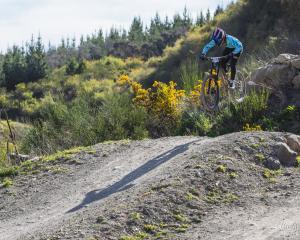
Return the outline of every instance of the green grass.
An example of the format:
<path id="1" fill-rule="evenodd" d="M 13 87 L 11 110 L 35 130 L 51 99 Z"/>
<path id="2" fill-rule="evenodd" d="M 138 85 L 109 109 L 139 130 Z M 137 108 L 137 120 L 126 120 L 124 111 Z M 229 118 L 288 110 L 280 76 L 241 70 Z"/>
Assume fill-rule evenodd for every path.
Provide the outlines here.
<path id="1" fill-rule="evenodd" d="M 276 170 L 264 169 L 263 173 L 263 177 L 267 179 L 272 180 L 281 175 L 282 175 L 282 170 Z"/>
<path id="2" fill-rule="evenodd" d="M 224 193 L 220 190 L 216 188 L 208 192 L 205 198 L 205 201 L 211 204 L 218 204 L 225 203 L 227 204 L 232 203 L 238 200 L 239 198 L 236 194 L 232 193 Z"/>
<path id="3" fill-rule="evenodd" d="M 147 239 L 149 235 L 147 233 L 143 232 L 139 232 L 133 235 L 122 236 L 120 239 L 121 240 L 142 240 Z"/>
<path id="4" fill-rule="evenodd" d="M 47 156 L 43 157 L 42 160 L 42 161 L 47 162 L 49 162 L 61 160 L 67 160 L 71 158 L 74 155 L 81 152 L 85 152 L 90 154 L 94 154 L 95 152 L 95 150 L 94 150 L 89 147 L 76 147 L 74 148 L 62 151 L 57 152 L 57 153 Z"/>
<path id="5" fill-rule="evenodd" d="M 140 220 L 141 220 L 141 214 L 137 212 L 132 213 L 130 215 L 130 219 L 135 221 Z"/>
<path id="6" fill-rule="evenodd" d="M 174 214 L 173 217 L 174 217 L 176 221 L 181 222 L 187 222 L 188 220 L 188 218 L 187 217 L 183 215 L 178 213 L 179 214 Z"/>
<path id="7" fill-rule="evenodd" d="M 193 90 L 195 86 L 199 84 L 199 80 L 202 79 L 202 75 L 203 75 L 199 68 L 197 61 L 192 59 L 186 59 L 188 60 L 181 64 L 180 71 L 180 76 L 182 87 L 185 91 L 189 92 Z"/>
<path id="8" fill-rule="evenodd" d="M 235 172 L 231 172 L 229 175 L 231 179 L 236 179 L 238 176 L 239 175 Z"/>
<path id="9" fill-rule="evenodd" d="M 235 194 L 231 193 L 227 193 L 224 198 L 223 202 L 226 203 L 232 203 L 238 200 L 239 200 L 239 196 L 238 196 Z"/>
<path id="10" fill-rule="evenodd" d="M 180 226 L 175 228 L 175 231 L 179 233 L 185 233 L 189 227 L 189 225 L 187 224 L 181 224 Z"/>
<path id="11" fill-rule="evenodd" d="M 145 224 L 143 227 L 145 231 L 151 233 L 155 232 L 158 228 L 158 226 L 151 224 Z"/>
<path id="12" fill-rule="evenodd" d="M 218 165 L 216 169 L 217 172 L 224 173 L 227 171 L 227 167 L 224 165 Z"/>
<path id="13" fill-rule="evenodd" d="M 199 200 L 199 194 L 197 190 L 195 189 L 189 189 L 189 190 L 185 197 L 188 201 L 197 200 Z"/>
<path id="14" fill-rule="evenodd" d="M 8 188 L 13 185 L 13 180 L 9 178 L 5 178 L 2 182 L 2 186 L 5 188 Z"/>
<path id="15" fill-rule="evenodd" d="M 267 158 L 265 158 L 264 154 L 260 153 L 258 154 L 256 154 L 255 157 L 258 161 L 262 162 Z"/>
<path id="16" fill-rule="evenodd" d="M 5 168 L 0 168 L 0 178 L 9 177 L 10 177 L 14 176 L 18 174 L 18 168 L 16 167 L 3 167 Z"/>

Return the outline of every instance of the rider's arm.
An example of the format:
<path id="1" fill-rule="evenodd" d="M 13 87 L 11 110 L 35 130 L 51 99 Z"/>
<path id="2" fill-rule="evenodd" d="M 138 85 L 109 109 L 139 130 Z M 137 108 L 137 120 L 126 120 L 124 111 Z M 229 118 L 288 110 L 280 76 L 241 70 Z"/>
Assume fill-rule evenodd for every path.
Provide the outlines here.
<path id="1" fill-rule="evenodd" d="M 208 44 L 207 43 L 203 49 L 202 54 L 207 55 L 208 51 L 214 47 L 216 46 L 214 45 L 216 45 L 214 40 L 211 40 Z"/>
<path id="2" fill-rule="evenodd" d="M 241 42 L 236 38 L 232 36 L 228 35 L 227 36 L 227 44 L 229 48 L 234 48 L 234 51 L 232 53 L 235 55 L 241 53 L 242 53 L 243 49 L 243 46 Z"/>

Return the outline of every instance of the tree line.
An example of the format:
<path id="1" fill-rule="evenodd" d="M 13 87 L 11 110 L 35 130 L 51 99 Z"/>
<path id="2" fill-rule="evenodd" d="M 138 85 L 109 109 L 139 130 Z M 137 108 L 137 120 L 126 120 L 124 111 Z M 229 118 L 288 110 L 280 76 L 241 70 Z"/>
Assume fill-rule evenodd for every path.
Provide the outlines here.
<path id="1" fill-rule="evenodd" d="M 32 38 L 31 42 L 21 46 L 14 46 L 8 49 L 6 54 L 0 56 L 0 86 L 5 87 L 9 90 L 14 90 L 17 84 L 23 82 L 33 82 L 45 77 L 49 69 L 60 67 L 67 64 L 67 74 L 74 74 L 79 73 L 84 70 L 83 60 L 97 60 L 109 55 L 122 58 L 134 57 L 138 57 L 146 60 L 154 56 L 160 56 L 165 48 L 172 45 L 189 30 L 193 27 L 198 26 L 202 26 L 213 19 L 213 17 L 224 11 L 223 8 L 218 6 L 213 16 L 208 8 L 205 14 L 201 11 L 195 19 L 192 18 L 186 6 L 181 14 L 175 14 L 171 19 L 167 16 L 163 19 L 158 13 L 152 18 L 149 26 L 143 24 L 141 17 L 134 17 L 129 30 L 119 29 L 112 27 L 106 35 L 101 28 L 95 33 L 85 37 L 81 36 L 78 45 L 75 38 L 71 39 L 70 38 L 62 39 L 58 46 L 53 46 L 50 42 L 47 49 L 42 41 L 40 35 L 36 40 Z"/>

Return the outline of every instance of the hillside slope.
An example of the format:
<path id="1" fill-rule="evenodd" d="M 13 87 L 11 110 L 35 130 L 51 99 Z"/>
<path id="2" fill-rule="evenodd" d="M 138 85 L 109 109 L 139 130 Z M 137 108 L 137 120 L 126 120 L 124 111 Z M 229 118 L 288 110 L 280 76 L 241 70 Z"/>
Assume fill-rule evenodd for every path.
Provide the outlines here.
<path id="1" fill-rule="evenodd" d="M 297 0 L 268 0 L 264 1 L 256 0 L 239 0 L 235 3 L 230 5 L 223 13 L 218 15 L 211 21 L 207 23 L 202 27 L 198 27 L 193 29 L 177 42 L 174 47 L 166 48 L 162 57 L 157 59 L 159 63 L 156 68 L 157 69 L 144 80 L 145 85 L 150 85 L 155 80 L 160 80 L 166 82 L 173 80 L 180 82 L 181 78 L 181 68 L 195 60 L 208 40 L 213 30 L 217 26 L 222 27 L 227 33 L 240 39 L 244 46 L 244 53 L 241 58 L 241 62 L 248 61 L 251 56 L 257 56 L 261 58 L 269 58 L 283 52 L 299 54 L 300 44 L 299 40 L 300 34 L 299 26 L 300 24 L 300 18 L 298 13 L 300 9 L 300 2 Z M 208 69 L 208 65 L 200 63 L 201 72 Z M 219 50 L 210 52 L 210 55 L 220 55 L 222 51 Z"/>
<path id="2" fill-rule="evenodd" d="M 0 240 L 16 239 L 134 239 L 275 239 L 274 236 L 285 236 L 289 239 L 299 239 L 300 215 L 299 201 L 300 179 L 299 168 L 282 168 L 278 171 L 267 170 L 264 166 L 271 162 L 276 163 L 277 142 L 283 142 L 286 134 L 282 133 L 252 132 L 253 133 L 236 133 L 216 138 L 182 137 L 165 138 L 154 140 L 110 142 L 83 149 L 75 149 L 54 155 L 37 162 L 28 162 L 23 164 L 21 174 L 15 178 L 13 187 L 6 189 L 0 187 Z"/>

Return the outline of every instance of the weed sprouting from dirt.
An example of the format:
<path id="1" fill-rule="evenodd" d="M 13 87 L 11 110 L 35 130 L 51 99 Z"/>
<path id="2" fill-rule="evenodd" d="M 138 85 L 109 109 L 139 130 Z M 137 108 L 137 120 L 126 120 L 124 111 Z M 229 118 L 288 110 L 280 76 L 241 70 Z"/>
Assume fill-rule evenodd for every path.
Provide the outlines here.
<path id="1" fill-rule="evenodd" d="M 238 176 L 239 175 L 235 172 L 231 172 L 229 175 L 231 179 L 236 179 Z"/>
<path id="2" fill-rule="evenodd" d="M 134 221 L 142 220 L 141 219 L 141 214 L 137 212 L 134 212 L 130 214 L 130 219 Z"/>
<path id="3" fill-rule="evenodd" d="M 224 165 L 218 165 L 216 171 L 221 173 L 225 173 L 227 171 L 227 167 Z"/>
<path id="4" fill-rule="evenodd" d="M 260 153 L 259 153 L 255 155 L 255 157 L 259 162 L 263 162 L 266 158 L 265 158 L 264 154 Z"/>
<path id="5" fill-rule="evenodd" d="M 13 180 L 10 178 L 6 178 L 2 181 L 2 185 L 4 188 L 8 188 L 13 185 Z"/>
<path id="6" fill-rule="evenodd" d="M 264 169 L 263 173 L 263 177 L 267 179 L 272 180 L 281 175 L 282 175 L 282 170 L 272 170 L 265 168 L 267 169 Z"/>

